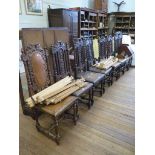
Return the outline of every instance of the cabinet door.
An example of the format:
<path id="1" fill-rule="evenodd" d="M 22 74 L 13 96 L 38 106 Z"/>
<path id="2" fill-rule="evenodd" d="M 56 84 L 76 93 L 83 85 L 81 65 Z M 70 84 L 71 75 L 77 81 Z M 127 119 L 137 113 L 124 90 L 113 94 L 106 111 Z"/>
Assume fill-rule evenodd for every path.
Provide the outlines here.
<path id="1" fill-rule="evenodd" d="M 63 27 L 62 13 L 62 9 L 48 9 L 48 17 L 49 27 Z"/>
<path id="2" fill-rule="evenodd" d="M 71 18 L 72 22 L 72 31 L 73 37 L 78 37 L 78 11 L 73 11 L 71 15 L 72 20 Z"/>
<path id="3" fill-rule="evenodd" d="M 70 46 L 73 46 L 73 38 L 78 36 L 78 12 L 76 11 L 65 10 L 64 13 L 63 19 L 64 23 L 64 25 L 66 28 L 67 26 L 69 30 L 69 34 Z"/>
<path id="4" fill-rule="evenodd" d="M 69 31 L 70 34 L 72 31 L 71 23 L 72 25 L 71 20 L 71 12 L 67 10 L 64 10 L 63 13 L 63 25 L 64 27 L 68 27 Z"/>

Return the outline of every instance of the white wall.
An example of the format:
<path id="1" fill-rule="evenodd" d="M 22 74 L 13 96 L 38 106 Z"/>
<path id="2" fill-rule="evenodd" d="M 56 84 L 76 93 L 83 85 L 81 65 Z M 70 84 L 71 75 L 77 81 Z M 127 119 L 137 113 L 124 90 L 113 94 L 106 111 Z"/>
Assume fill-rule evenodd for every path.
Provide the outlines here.
<path id="1" fill-rule="evenodd" d="M 88 7 L 88 1 L 90 0 L 43 0 L 43 16 L 29 15 L 26 14 L 25 5 L 25 0 L 20 0 L 21 4 L 21 7 L 22 13 L 23 14 L 19 15 L 19 28 L 22 29 L 20 28 L 37 27 L 48 27 L 48 22 L 47 11 L 48 5 L 50 5 L 52 9 L 53 8 L 63 8 L 80 7 Z"/>
<path id="2" fill-rule="evenodd" d="M 120 11 L 129 12 L 135 12 L 135 0 L 124 0 L 126 2 L 126 4 L 122 4 L 121 8 L 120 6 Z M 111 12 L 116 12 L 117 10 L 117 6 L 112 2 L 121 3 L 119 2 L 124 1 L 122 0 L 108 0 L 108 10 L 109 14 Z M 88 7 L 90 8 L 94 8 L 94 1 L 96 0 L 88 0 Z"/>
<path id="3" fill-rule="evenodd" d="M 126 4 L 122 4 L 120 7 L 120 11 L 127 12 L 135 12 L 135 0 L 125 0 L 123 1 L 127 3 Z M 116 12 L 117 10 L 117 4 L 116 6 L 113 2 L 119 3 L 123 0 L 108 0 L 108 12 Z"/>

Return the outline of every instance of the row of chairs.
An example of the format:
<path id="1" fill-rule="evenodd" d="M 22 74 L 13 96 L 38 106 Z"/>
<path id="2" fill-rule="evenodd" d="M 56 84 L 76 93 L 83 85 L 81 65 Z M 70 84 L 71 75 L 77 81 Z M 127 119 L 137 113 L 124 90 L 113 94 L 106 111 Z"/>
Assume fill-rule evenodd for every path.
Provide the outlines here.
<path id="1" fill-rule="evenodd" d="M 58 145 L 60 139 L 59 128 L 59 122 L 63 117 L 71 118 L 75 124 L 79 117 L 78 113 L 78 109 L 79 101 L 87 105 L 89 110 L 94 103 L 93 97 L 98 91 L 101 97 L 105 90 L 105 85 L 108 84 L 108 86 L 112 85 L 114 78 L 118 79 L 122 71 L 128 70 L 128 66 L 130 66 L 130 62 L 131 58 L 125 59 L 117 63 L 108 69 L 106 70 L 102 70 L 98 69 L 93 66 L 96 62 L 108 57 L 113 54 L 112 47 L 112 37 L 108 36 L 107 38 L 101 36 L 98 41 L 99 49 L 99 58 L 97 61 L 94 57 L 93 44 L 93 38 L 89 37 L 83 39 L 79 38 L 74 40 L 74 49 L 71 56 L 68 45 L 60 41 L 55 44 L 55 45 L 48 49 L 43 49 L 39 44 L 31 45 L 23 49 L 22 54 L 22 59 L 24 63 L 26 74 L 29 92 L 30 96 L 37 93 L 46 88 L 52 84 L 60 80 L 69 75 L 73 75 L 77 79 L 83 77 L 86 81 L 86 86 L 75 92 L 70 96 L 60 103 L 56 105 L 51 105 L 47 106 L 41 105 L 37 105 L 33 108 L 29 108 L 25 103 L 24 106 L 24 114 L 31 115 L 36 121 L 36 126 L 37 130 L 43 133 L 49 137 L 55 140 Z M 46 113 L 52 116 L 52 125 L 48 129 L 44 127 L 40 124 L 39 120 L 40 116 L 45 113 Z M 117 51 L 122 42 L 119 33 L 114 37 L 115 41 L 115 50 Z"/>

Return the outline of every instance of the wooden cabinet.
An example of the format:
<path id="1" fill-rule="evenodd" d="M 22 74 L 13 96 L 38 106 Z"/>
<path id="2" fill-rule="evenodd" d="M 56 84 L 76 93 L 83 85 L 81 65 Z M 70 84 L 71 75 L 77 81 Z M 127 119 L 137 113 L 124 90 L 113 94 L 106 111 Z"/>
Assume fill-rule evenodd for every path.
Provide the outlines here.
<path id="1" fill-rule="evenodd" d="M 94 9 L 99 10 L 101 10 L 107 12 L 108 8 L 108 2 L 107 1 L 109 0 L 94 0 Z"/>
<path id="2" fill-rule="evenodd" d="M 67 27 L 69 31 L 69 38 L 70 46 L 73 46 L 73 38 L 77 38 L 78 36 L 78 11 L 74 10 L 64 9 L 50 9 L 49 7 L 48 11 L 48 15 L 49 27 Z"/>

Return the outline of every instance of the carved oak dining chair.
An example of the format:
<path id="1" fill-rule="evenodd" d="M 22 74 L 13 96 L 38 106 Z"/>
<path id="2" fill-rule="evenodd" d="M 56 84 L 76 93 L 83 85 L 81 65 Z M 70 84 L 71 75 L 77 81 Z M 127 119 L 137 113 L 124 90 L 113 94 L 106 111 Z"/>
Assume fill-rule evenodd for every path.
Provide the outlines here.
<path id="1" fill-rule="evenodd" d="M 46 88 L 52 84 L 53 84 L 53 79 L 50 70 L 50 68 L 48 60 L 48 51 L 46 50 L 41 48 L 40 44 L 33 44 L 26 46 L 22 52 L 22 59 L 24 63 L 25 69 L 28 85 L 29 93 L 32 100 L 33 101 L 32 95 L 36 94 L 37 93 Z M 78 103 L 77 97 L 73 96 L 69 96 L 61 102 L 55 105 L 51 105 L 37 104 L 32 108 L 35 112 L 36 127 L 38 131 L 39 131 L 51 138 L 58 144 L 59 144 L 60 137 L 59 130 L 59 121 L 66 116 L 66 114 L 73 111 L 72 118 L 72 119 L 75 125 L 76 124 L 78 113 L 77 115 Z M 52 118 L 50 127 L 46 128 L 42 125 L 41 124 L 39 120 L 41 114 L 48 114 Z"/>
<path id="2" fill-rule="evenodd" d="M 118 62 L 112 65 L 112 82 L 114 77 L 115 79 L 116 77 L 116 81 L 120 76 L 120 72 L 121 64 L 122 63 Z M 112 44 L 113 39 L 111 35 L 110 35 L 108 36 L 107 37 L 106 47 L 107 49 L 107 58 L 108 58 L 114 54 L 115 54 L 112 47 L 113 45 Z M 117 47 L 113 46 L 115 47 L 114 49 Z M 115 41 L 114 44 L 115 46 Z"/>
<path id="3" fill-rule="evenodd" d="M 89 66 L 91 62 L 89 61 L 91 60 L 87 58 L 89 57 L 93 57 L 90 52 L 88 55 L 87 50 L 91 50 L 89 49 L 93 47 L 91 46 L 87 46 L 87 44 L 84 40 L 80 39 L 75 39 L 74 42 L 74 55 L 75 71 L 75 78 L 79 78 L 83 77 L 86 81 L 92 83 L 93 85 L 93 91 L 99 91 L 100 93 L 100 95 L 102 95 L 104 91 L 104 86 L 103 88 L 105 77 L 105 75 L 100 73 L 96 73 L 89 70 Z"/>
<path id="4" fill-rule="evenodd" d="M 108 86 L 112 85 L 113 81 L 112 76 L 112 67 L 109 68 L 105 70 L 106 69 L 102 69 L 96 68 L 97 67 L 93 66 L 94 58 L 94 54 L 93 56 L 94 51 L 93 48 L 89 49 L 90 48 L 86 48 L 89 50 L 86 50 L 88 54 L 89 53 L 93 53 L 88 55 L 93 55 L 90 57 L 88 57 L 89 61 L 87 62 L 90 62 L 89 66 L 89 70 L 93 72 L 100 73 L 105 75 L 105 85 L 107 82 Z M 107 39 L 105 37 L 101 36 L 98 40 L 99 52 L 98 50 L 99 54 L 99 61 L 104 60 L 106 58 L 107 54 L 107 46 L 106 48 Z M 88 46 L 92 46 L 91 47 L 93 46 L 93 42 L 92 38 L 88 38 L 87 41 Z"/>
<path id="5" fill-rule="evenodd" d="M 126 48 L 126 45 L 122 45 L 122 32 L 118 31 L 119 32 L 116 32 L 114 37 L 115 39 L 115 44 L 116 48 L 115 46 L 116 52 L 118 54 L 122 53 L 120 52 L 125 52 L 129 50 Z M 119 61 L 121 64 L 120 71 L 124 74 L 126 70 L 129 70 L 129 64 L 132 60 L 130 59 L 132 58 L 130 55 L 127 57 L 124 56 L 121 60 L 120 58 Z"/>
<path id="6" fill-rule="evenodd" d="M 55 45 L 51 47 L 50 52 L 52 58 L 54 74 L 54 78 L 55 82 L 63 78 L 68 75 L 71 75 L 72 73 L 70 62 L 69 55 L 68 45 L 67 44 L 60 41 L 55 44 Z M 88 108 L 90 108 L 94 101 L 93 100 L 93 84 L 89 82 L 85 82 L 86 86 L 85 86 L 72 94 L 80 99 L 78 100 L 80 101 L 87 104 Z M 84 94 L 88 94 L 88 98 L 82 96 L 86 95 Z M 86 101 L 88 102 L 85 102 Z"/>

